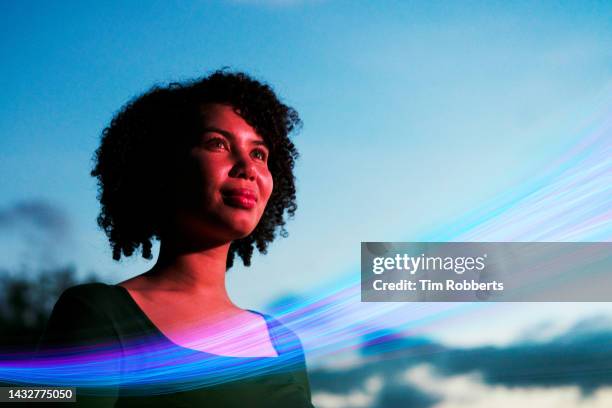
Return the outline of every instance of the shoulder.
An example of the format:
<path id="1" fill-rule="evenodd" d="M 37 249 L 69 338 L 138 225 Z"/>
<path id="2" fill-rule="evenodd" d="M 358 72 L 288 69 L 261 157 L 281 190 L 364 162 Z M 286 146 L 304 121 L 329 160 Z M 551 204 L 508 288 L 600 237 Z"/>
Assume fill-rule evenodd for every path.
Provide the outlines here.
<path id="1" fill-rule="evenodd" d="M 66 298 L 70 298 L 79 299 L 87 302 L 103 297 L 108 294 L 111 289 L 111 286 L 103 283 L 95 282 L 97 283 L 89 283 L 76 285 L 65 289 L 60 297 Z"/>
<path id="2" fill-rule="evenodd" d="M 291 330 L 287 325 L 282 323 L 281 319 L 275 317 L 269 314 L 255 311 L 251 311 L 263 316 L 266 321 L 269 327 L 273 328 L 280 333 L 284 334 L 288 336 L 294 337 L 298 338 L 294 331 Z"/>
<path id="3" fill-rule="evenodd" d="M 106 305 L 112 302 L 112 298 L 108 297 L 109 290 L 108 285 L 99 283 L 77 285 L 64 290 L 54 306 L 46 326 L 41 342 L 49 344 L 75 344 L 92 339 L 109 338 L 116 338 L 113 321 L 109 317 L 105 309 Z"/>
<path id="4" fill-rule="evenodd" d="M 101 312 L 112 307 L 117 304 L 117 291 L 114 286 L 102 283 L 87 283 L 73 286 L 64 290 L 58 299 L 57 304 L 68 303 L 78 305 Z"/>
<path id="5" fill-rule="evenodd" d="M 64 307 L 62 308 L 72 307 L 74 312 L 78 312 L 90 314 L 103 315 L 113 310 L 118 304 L 119 294 L 115 286 L 96 282 L 98 283 L 89 283 L 76 285 L 68 288 L 63 291 L 56 303 L 55 308 Z"/>
<path id="6" fill-rule="evenodd" d="M 303 350 L 301 342 L 297 334 L 279 319 L 265 313 L 255 312 L 264 317 L 268 326 L 270 335 L 277 349 L 283 354 L 288 354 L 303 358 Z"/>
<path id="7" fill-rule="evenodd" d="M 311 394 L 305 358 L 303 348 L 300 340 L 297 334 L 278 319 L 266 314 L 255 312 L 261 314 L 267 321 L 271 336 L 282 358 L 277 364 L 280 369 L 286 369 L 292 371 L 298 384 L 305 390 L 307 400 L 311 401 Z"/>

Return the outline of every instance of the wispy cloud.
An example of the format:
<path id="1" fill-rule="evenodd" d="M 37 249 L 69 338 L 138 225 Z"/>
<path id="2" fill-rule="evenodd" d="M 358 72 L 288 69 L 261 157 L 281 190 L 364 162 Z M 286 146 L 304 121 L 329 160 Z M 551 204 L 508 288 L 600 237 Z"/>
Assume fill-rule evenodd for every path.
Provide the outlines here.
<path id="1" fill-rule="evenodd" d="M 43 200 L 32 200 L 19 202 L 0 210 L 0 231 L 11 229 L 16 227 L 21 228 L 27 228 L 47 234 L 56 238 L 65 236 L 69 229 L 69 221 L 67 215 L 57 207 Z"/>
<path id="2" fill-rule="evenodd" d="M 0 239 L 4 240 L 3 244 L 9 248 L 12 255 L 13 261 L 5 257 L 2 261 L 1 267 L 14 267 L 18 265 L 8 265 L 15 262 L 23 266 L 33 266 L 38 262 L 41 266 L 48 267 L 57 264 L 59 254 L 63 258 L 67 252 L 58 250 L 68 245 L 73 244 L 71 223 L 68 214 L 61 208 L 42 199 L 20 201 L 0 209 Z"/>
<path id="3" fill-rule="evenodd" d="M 320 407 L 383 407 L 406 406 L 448 408 L 455 407 L 516 406 L 523 403 L 541 407 L 601 407 L 612 402 L 612 352 L 607 345 L 612 344 L 612 322 L 606 316 L 593 316 L 578 322 L 564 332 L 548 340 L 524 341 L 503 347 L 448 348 L 423 339 L 393 337 L 390 341 L 377 344 L 367 343 L 362 364 L 345 369 L 321 369 L 310 372 L 315 401 Z"/>
<path id="4" fill-rule="evenodd" d="M 494 407 L 501 408 L 523 406 L 532 406 L 540 408 L 599 408 L 608 407 L 612 401 L 612 387 L 603 387 L 586 397 L 577 386 L 560 386 L 554 387 L 532 386 L 511 387 L 505 386 L 492 386 L 486 383 L 478 373 L 473 373 L 451 376 L 440 375 L 431 365 L 423 364 L 407 370 L 404 377 L 406 383 L 436 397 L 439 402 L 435 404 L 436 408 L 477 408 Z"/>

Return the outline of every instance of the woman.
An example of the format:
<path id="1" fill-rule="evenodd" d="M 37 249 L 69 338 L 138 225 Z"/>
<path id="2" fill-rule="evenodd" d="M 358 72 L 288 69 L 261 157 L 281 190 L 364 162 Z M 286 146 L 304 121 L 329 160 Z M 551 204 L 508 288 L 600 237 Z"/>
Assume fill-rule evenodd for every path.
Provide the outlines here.
<path id="1" fill-rule="evenodd" d="M 312 407 L 302 349 L 296 336 L 273 318 L 235 306 L 226 292 L 225 275 L 237 254 L 248 267 L 254 247 L 264 254 L 279 228 L 284 236 L 285 215 L 293 216 L 296 208 L 293 166 L 298 153 L 287 135 L 301 123 L 296 111 L 280 102 L 271 88 L 242 73 L 219 71 L 198 81 L 154 88 L 125 106 L 104 131 L 92 175 L 98 179 L 101 208 L 98 222 L 108 236 L 115 261 L 141 248 L 143 257 L 150 259 L 153 238 L 161 240 L 159 259 L 149 271 L 115 285 L 87 284 L 67 289 L 56 303 L 41 342 L 41 353 L 60 347 L 101 346 L 105 351 L 121 349 L 121 359 L 110 358 L 102 366 L 99 381 L 90 388 L 77 389 L 77 401 L 86 406 L 273 406 Z M 192 361 L 200 359 L 193 367 L 206 368 L 195 377 L 191 371 L 188 382 L 165 385 L 146 376 L 163 359 L 181 373 L 180 361 Z M 104 391 L 92 387 L 106 383 Z"/>

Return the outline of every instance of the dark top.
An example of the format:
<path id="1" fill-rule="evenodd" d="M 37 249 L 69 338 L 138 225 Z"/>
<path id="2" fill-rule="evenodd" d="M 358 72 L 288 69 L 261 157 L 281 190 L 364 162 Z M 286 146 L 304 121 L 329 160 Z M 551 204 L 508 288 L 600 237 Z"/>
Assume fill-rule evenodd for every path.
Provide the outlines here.
<path id="1" fill-rule="evenodd" d="M 76 390 L 78 406 L 91 407 L 312 407 L 310 390 L 302 347 L 296 335 L 270 316 L 259 313 L 265 318 L 271 341 L 279 357 L 241 357 L 221 356 L 187 348 L 172 343 L 153 323 L 140 308 L 126 289 L 120 286 L 93 283 L 74 286 L 64 291 L 55 305 L 39 345 L 38 358 L 55 357 L 59 351 L 78 360 L 57 360 L 58 373 L 78 374 L 78 380 L 91 381 L 92 389 L 85 385 Z M 92 352 L 110 354 L 110 350 L 118 350 L 119 358 L 111 359 L 98 354 L 86 361 L 82 357 Z M 109 378 L 120 378 L 121 385 L 109 385 L 101 389 L 98 384 Z M 160 373 L 166 378 L 161 382 L 155 380 Z M 167 365 L 170 358 L 174 364 Z M 149 384 L 143 389 L 143 382 Z"/>

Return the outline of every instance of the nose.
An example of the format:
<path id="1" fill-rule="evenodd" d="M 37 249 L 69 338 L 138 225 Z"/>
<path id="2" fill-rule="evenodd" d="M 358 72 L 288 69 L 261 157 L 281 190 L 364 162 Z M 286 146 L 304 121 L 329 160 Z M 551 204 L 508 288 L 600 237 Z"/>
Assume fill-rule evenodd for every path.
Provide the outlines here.
<path id="1" fill-rule="evenodd" d="M 255 167 L 248 155 L 242 154 L 237 155 L 237 156 L 235 165 L 232 168 L 229 175 L 232 177 L 243 178 L 251 181 L 255 181 L 256 171 Z"/>

